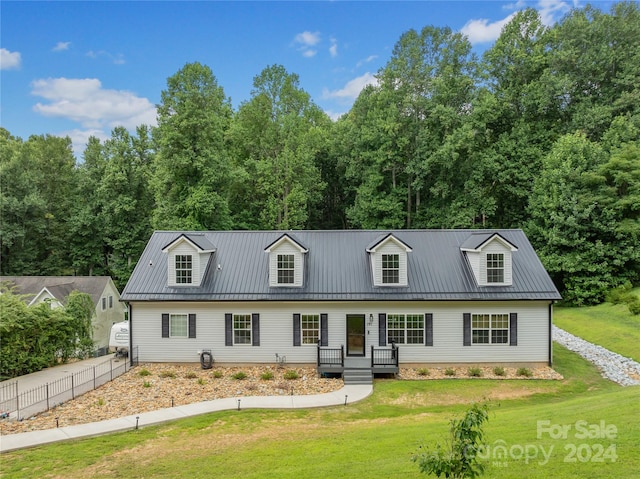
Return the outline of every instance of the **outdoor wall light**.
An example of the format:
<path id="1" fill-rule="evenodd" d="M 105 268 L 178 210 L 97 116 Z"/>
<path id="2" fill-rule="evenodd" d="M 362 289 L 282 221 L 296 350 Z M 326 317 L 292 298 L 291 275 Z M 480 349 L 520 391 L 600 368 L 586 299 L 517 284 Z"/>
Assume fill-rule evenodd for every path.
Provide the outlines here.
<path id="1" fill-rule="evenodd" d="M 373 314 L 370 314 L 369 319 L 369 323 L 368 323 L 370 327 L 373 323 L 374 319 Z"/>

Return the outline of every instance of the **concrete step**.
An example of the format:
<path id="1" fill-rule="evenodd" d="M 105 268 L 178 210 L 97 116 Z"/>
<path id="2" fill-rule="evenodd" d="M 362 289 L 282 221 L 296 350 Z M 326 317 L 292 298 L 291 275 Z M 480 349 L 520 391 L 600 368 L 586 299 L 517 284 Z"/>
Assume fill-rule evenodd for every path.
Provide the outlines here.
<path id="1" fill-rule="evenodd" d="M 362 384 L 370 385 L 373 384 L 373 372 L 369 369 L 345 369 L 343 373 L 343 380 L 345 385 Z"/>

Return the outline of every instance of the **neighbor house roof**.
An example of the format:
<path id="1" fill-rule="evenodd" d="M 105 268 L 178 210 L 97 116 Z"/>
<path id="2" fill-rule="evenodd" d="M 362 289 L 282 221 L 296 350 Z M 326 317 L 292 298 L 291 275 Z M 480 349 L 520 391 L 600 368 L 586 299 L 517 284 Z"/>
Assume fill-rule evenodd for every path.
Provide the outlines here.
<path id="1" fill-rule="evenodd" d="M 65 305 L 68 296 L 72 291 L 76 290 L 90 295 L 94 305 L 97 305 L 104 290 L 111 278 L 108 276 L 0 276 L 0 282 L 8 282 L 10 286 L 15 286 L 15 294 L 29 295 L 29 302 L 45 288 L 60 301 Z"/>
<path id="2" fill-rule="evenodd" d="M 522 230 L 343 230 L 339 231 L 295 231 L 295 240 L 307 248 L 303 287 L 270 287 L 268 277 L 268 255 L 263 254 L 265 249 L 287 233 L 283 231 L 222 231 L 193 233 L 170 231 L 156 231 L 151 237 L 121 297 L 125 301 L 338 301 L 367 300 L 380 301 L 456 300 L 557 300 L 561 297 Z M 513 254 L 513 283 L 509 286 L 478 286 L 462 248 L 471 235 L 479 234 L 498 234 L 512 245 L 518 245 Z M 168 287 L 167 254 L 161 250 L 183 234 L 201 235 L 217 249 L 199 287 Z M 377 287 L 373 285 L 369 255 L 366 249 L 389 234 L 413 248 L 408 254 L 408 287 Z"/>

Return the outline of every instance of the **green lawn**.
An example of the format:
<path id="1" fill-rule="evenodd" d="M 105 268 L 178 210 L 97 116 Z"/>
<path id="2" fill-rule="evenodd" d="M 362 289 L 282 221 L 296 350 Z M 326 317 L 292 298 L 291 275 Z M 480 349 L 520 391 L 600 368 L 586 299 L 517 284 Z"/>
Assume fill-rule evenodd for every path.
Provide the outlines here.
<path id="1" fill-rule="evenodd" d="M 596 306 L 575 308 L 567 307 L 554 307 L 554 323 L 559 327 L 577 336 L 640 362 L 640 315 L 631 315 L 626 305 L 615 305 L 604 303 Z M 640 297 L 640 289 L 632 290 L 636 295 Z"/>
<path id="2" fill-rule="evenodd" d="M 419 381 L 377 380 L 373 395 L 365 401 L 344 406 L 320 409 L 288 411 L 232 411 L 195 417 L 160 426 L 79 441 L 63 443 L 5 454 L 0 457 L 0 471 L 3 478 L 58 477 L 72 478 L 95 477 L 168 478 L 172 477 L 217 478 L 414 478 L 423 477 L 409 457 L 423 444 L 432 447 L 446 438 L 450 419 L 461 415 L 471 402 L 489 398 L 491 404 L 490 419 L 486 428 L 488 449 L 487 478 L 632 478 L 640 468 L 640 387 L 623 388 L 603 379 L 595 368 L 575 354 L 557 345 L 555 352 L 556 369 L 566 377 L 565 381 L 463 379 Z M 592 429 L 604 424 L 608 437 L 578 438 L 586 425 Z M 551 437 L 550 433 L 562 427 L 569 428 L 566 437 Z M 507 456 L 500 459 L 498 446 L 506 446 Z M 614 436 L 611 427 L 618 429 Z"/>

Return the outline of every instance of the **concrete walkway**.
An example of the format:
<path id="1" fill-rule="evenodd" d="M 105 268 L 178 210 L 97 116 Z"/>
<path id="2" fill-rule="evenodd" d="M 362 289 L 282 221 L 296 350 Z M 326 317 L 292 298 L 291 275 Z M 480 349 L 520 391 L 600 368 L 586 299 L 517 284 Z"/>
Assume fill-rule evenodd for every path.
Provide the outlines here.
<path id="1" fill-rule="evenodd" d="M 348 385 L 337 391 L 325 394 L 292 396 L 262 396 L 221 399 L 162 409 L 145 413 L 92 423 L 9 435 L 0 436 L 0 453 L 48 444 L 61 441 L 91 437 L 153 425 L 197 415 L 226 410 L 262 409 L 286 409 L 324 407 L 348 404 L 361 400 L 369 396 L 373 390 L 373 385 Z"/>

